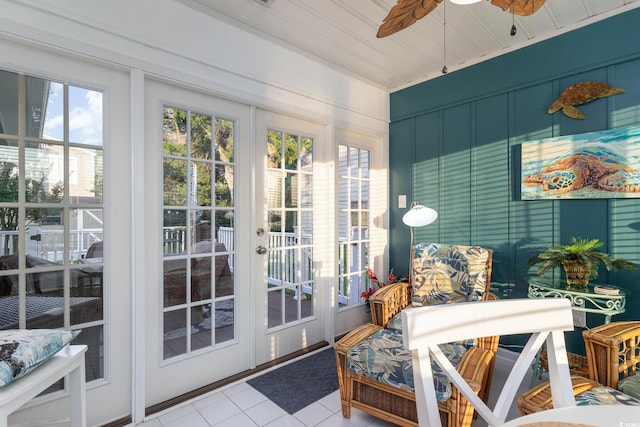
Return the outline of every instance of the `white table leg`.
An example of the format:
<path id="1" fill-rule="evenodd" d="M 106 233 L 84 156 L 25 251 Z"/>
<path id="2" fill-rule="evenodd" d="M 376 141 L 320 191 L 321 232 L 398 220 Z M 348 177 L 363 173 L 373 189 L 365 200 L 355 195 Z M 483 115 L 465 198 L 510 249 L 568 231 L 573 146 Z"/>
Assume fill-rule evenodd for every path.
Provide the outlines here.
<path id="1" fill-rule="evenodd" d="M 86 427 L 86 396 L 85 373 L 85 364 L 81 363 L 80 365 L 69 373 L 68 379 L 70 399 L 70 411 L 71 427 Z"/>

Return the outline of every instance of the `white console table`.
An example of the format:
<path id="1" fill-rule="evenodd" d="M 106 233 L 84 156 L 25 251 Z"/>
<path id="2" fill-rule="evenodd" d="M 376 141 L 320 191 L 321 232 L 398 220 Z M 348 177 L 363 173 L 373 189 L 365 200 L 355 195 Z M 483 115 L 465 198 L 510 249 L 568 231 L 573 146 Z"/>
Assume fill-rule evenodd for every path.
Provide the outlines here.
<path id="1" fill-rule="evenodd" d="M 67 345 L 43 364 L 25 376 L 0 389 L 0 427 L 8 427 L 8 416 L 34 397 L 62 378 L 68 375 L 68 385 L 70 397 L 70 418 L 72 427 L 86 427 L 85 363 L 85 353 L 87 349 L 87 345 Z"/>

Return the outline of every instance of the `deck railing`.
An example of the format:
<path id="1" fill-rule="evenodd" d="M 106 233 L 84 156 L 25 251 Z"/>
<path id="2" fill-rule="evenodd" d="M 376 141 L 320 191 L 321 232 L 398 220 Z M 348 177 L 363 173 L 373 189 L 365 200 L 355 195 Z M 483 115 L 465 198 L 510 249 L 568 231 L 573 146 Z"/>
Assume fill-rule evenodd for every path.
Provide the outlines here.
<path id="1" fill-rule="evenodd" d="M 64 230 L 31 226 L 27 229 L 27 233 L 26 245 L 28 254 L 51 262 L 62 263 L 64 259 Z M 92 244 L 103 240 L 103 232 L 102 228 L 93 229 L 71 230 L 69 235 L 70 255 L 70 260 L 77 260 L 83 258 L 89 248 Z M 17 243 L 19 231 L 0 231 L 0 255 L 5 255 L 14 254 L 18 252 Z"/>
<path id="2" fill-rule="evenodd" d="M 302 284 L 302 293 L 310 295 L 313 293 L 313 277 L 312 236 L 308 234 L 271 232 L 267 234 L 270 248 L 280 248 L 267 251 L 268 284 L 272 285 L 288 287 L 298 295 L 297 284 Z M 44 229 L 40 227 L 30 227 L 27 232 L 27 252 L 31 255 L 58 263 L 63 262 L 64 230 Z M 86 229 L 70 231 L 71 260 L 82 259 L 91 245 L 103 239 L 103 229 Z M 163 254 L 168 255 L 177 255 L 185 253 L 187 237 L 187 227 L 165 227 L 163 231 Z M 217 233 L 217 242 L 223 243 L 229 254 L 229 267 L 234 270 L 234 230 L 230 227 L 220 227 Z M 338 302 L 342 305 L 359 301 L 359 283 L 349 283 L 348 286 L 338 286 Z M 16 253 L 18 231 L 0 231 L 0 255 Z M 345 268 L 351 269 L 356 268 L 346 258 L 349 251 L 345 250 L 347 243 L 339 243 L 339 254 L 341 270 Z M 350 276 L 350 282 L 361 280 L 357 276 Z"/>

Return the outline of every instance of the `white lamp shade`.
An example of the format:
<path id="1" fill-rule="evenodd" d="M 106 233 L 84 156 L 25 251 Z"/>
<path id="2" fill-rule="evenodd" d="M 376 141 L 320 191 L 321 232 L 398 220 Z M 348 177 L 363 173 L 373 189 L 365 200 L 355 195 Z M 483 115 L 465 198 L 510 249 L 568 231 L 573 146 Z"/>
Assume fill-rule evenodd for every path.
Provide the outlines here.
<path id="1" fill-rule="evenodd" d="M 402 220 L 404 224 L 410 227 L 420 227 L 425 226 L 432 223 L 436 220 L 438 216 L 437 212 L 433 209 L 424 206 L 420 204 L 415 204 L 411 209 L 404 214 Z"/>
<path id="2" fill-rule="evenodd" d="M 462 5 L 466 5 L 476 3 L 482 0 L 450 0 L 452 3 Z"/>

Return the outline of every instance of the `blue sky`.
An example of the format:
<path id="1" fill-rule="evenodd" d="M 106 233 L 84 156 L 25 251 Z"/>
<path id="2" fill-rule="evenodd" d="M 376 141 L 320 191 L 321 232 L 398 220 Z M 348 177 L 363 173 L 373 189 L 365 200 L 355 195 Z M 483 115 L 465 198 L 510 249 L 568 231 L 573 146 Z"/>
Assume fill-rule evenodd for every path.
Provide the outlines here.
<path id="1" fill-rule="evenodd" d="M 97 146 L 101 146 L 103 142 L 102 109 L 102 103 L 103 97 L 101 92 L 73 86 L 69 86 L 69 123 L 70 141 L 73 142 Z M 44 132 L 45 138 L 63 140 L 64 109 L 63 102 L 63 84 L 51 82 L 45 119 Z"/>

